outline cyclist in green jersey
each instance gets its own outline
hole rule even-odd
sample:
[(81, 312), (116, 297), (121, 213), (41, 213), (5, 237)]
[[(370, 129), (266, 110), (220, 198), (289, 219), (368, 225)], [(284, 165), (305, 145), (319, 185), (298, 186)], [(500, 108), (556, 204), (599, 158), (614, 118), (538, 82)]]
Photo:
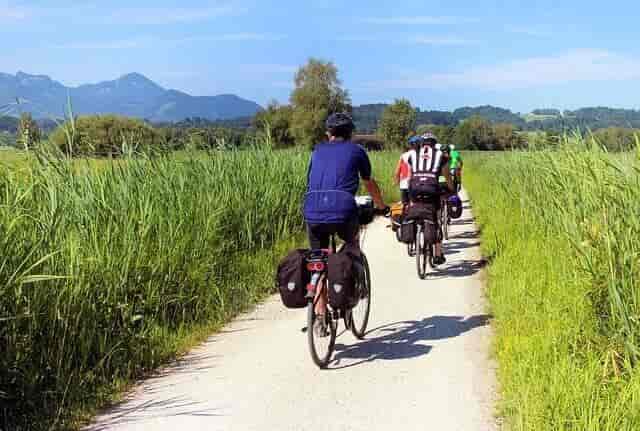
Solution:
[(456, 187), (456, 191), (459, 191), (461, 187), (461, 181), (463, 162), (460, 153), (456, 150), (454, 145), (449, 145), (450, 161), (450, 171), (455, 183)]

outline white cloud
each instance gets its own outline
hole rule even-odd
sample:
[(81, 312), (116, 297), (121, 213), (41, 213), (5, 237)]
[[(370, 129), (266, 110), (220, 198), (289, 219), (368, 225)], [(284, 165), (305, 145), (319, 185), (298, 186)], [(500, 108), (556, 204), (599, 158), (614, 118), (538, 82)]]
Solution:
[(0, 21), (17, 21), (26, 19), (30, 14), (29, 10), (19, 7), (4, 6), (0, 5)]
[(511, 33), (524, 35), (532, 37), (540, 38), (544, 38), (551, 37), (552, 33), (549, 31), (534, 27), (514, 26), (510, 25), (505, 28), (506, 31)]
[[(181, 45), (208, 42), (247, 42), (276, 41), (284, 39), (286, 36), (280, 35), (253, 33), (228, 33), (230, 34), (209, 35), (188, 37), (171, 39), (162, 39), (150, 36), (118, 40), (90, 41), (74, 41), (66, 43), (55, 44), (50, 47), (56, 49), (103, 50), (133, 49), (146, 48), (160, 45)], [(278, 65), (269, 65), (273, 68)]]
[(402, 17), (367, 17), (358, 19), (358, 21), (369, 24), (390, 25), (446, 25), (465, 24), (479, 22), (479, 18), (463, 17), (441, 16), (406, 16)]
[(72, 8), (64, 6), (58, 7), (39, 7), (25, 8), (4, 6), (0, 5), (0, 20), (37, 19), (62, 19), (80, 15), (85, 22), (98, 23), (103, 23), (111, 25), (123, 24), (132, 25), (160, 25), (181, 24), (205, 21), (227, 16), (241, 15), (249, 11), (246, 7), (230, 4), (226, 4), (209, 7), (194, 8), (184, 7), (141, 7), (107, 8), (90, 3), (76, 5)]
[(434, 37), (416, 36), (418, 37), (411, 38), (409, 42), (422, 45), (447, 46), (459, 46), (474, 45), (479, 43), (479, 41), (459, 38), (455, 37)]
[(151, 39), (147, 38), (141, 38), (139, 39), (129, 39), (106, 41), (86, 41), (72, 42), (52, 45), (52, 48), (60, 49), (93, 50), (107, 50), (132, 49), (139, 48), (151, 44)]
[(205, 21), (224, 16), (237, 15), (247, 12), (247, 8), (228, 5), (222, 6), (203, 8), (129, 8), (117, 10), (107, 16), (107, 21), (120, 23), (144, 25), (156, 25)]
[(396, 79), (387, 81), (370, 83), (368, 88), (427, 89), (471, 88), (485, 90), (508, 90), (529, 88), (578, 82), (621, 81), (640, 79), (640, 59), (630, 57), (602, 50), (574, 50), (559, 56), (540, 57), (518, 60), (490, 66), (477, 66), (465, 71), (449, 73), (437, 73), (426, 75), (411, 74), (404, 79)]
[(339, 37), (336, 40), (350, 42), (368, 42), (410, 44), (440, 46), (454, 46), (475, 45), (481, 42), (475, 40), (465, 39), (452, 36), (430, 36), (422, 35), (410, 36), (388, 37), (369, 35), (350, 35)]
[(195, 41), (201, 40), (204, 41), (276, 41), (281, 40), (287, 37), (283, 35), (263, 33), (232, 33), (230, 34), (216, 35), (208, 36), (204, 36), (200, 38), (196, 37), (192, 39)]

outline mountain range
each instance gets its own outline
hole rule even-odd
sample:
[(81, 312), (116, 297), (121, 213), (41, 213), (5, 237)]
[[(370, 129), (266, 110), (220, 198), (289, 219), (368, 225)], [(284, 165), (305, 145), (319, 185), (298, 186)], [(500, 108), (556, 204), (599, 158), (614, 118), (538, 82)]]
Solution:
[(147, 119), (154, 122), (177, 121), (190, 117), (199, 117), (211, 120), (221, 120), (253, 115), (262, 109), (257, 103), (231, 94), (212, 96), (193, 96), (177, 90), (165, 89), (140, 73), (131, 73), (114, 80), (74, 87), (68, 87), (44, 75), (33, 75), (18, 71), (16, 75), (0, 73), (0, 115), (18, 116), (22, 112), (31, 112), (35, 118), (63, 118), (67, 109), (67, 101), (70, 97), (73, 114), (116, 114)]

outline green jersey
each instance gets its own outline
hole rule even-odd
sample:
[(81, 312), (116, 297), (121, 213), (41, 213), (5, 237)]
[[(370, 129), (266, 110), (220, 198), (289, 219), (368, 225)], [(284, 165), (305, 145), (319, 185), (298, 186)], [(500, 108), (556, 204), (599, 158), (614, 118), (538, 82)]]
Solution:
[(457, 169), (459, 166), (461, 160), (461, 156), (459, 152), (456, 150), (454, 150), (450, 152), (450, 168), (453, 169)]

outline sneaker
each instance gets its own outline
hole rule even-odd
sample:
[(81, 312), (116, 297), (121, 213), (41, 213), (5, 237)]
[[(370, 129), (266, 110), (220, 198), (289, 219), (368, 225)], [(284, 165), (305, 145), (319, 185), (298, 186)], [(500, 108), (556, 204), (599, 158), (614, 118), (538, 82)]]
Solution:
[(443, 264), (446, 263), (446, 259), (443, 254), (440, 256), (433, 256), (431, 260), (432, 267), (433, 266), (438, 266)]

